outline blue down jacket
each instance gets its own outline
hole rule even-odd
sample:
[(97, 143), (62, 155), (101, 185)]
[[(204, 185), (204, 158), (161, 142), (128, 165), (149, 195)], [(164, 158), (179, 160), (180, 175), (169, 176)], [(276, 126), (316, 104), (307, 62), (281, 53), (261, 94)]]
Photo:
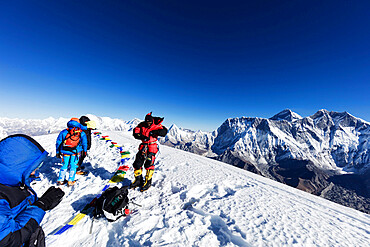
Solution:
[(37, 195), (30, 187), (29, 177), (32, 171), (36, 169), (44, 160), (48, 154), (34, 139), (25, 135), (12, 135), (0, 141), (0, 232), (0, 246), (22, 246), (39, 227), (39, 225), (45, 214), (43, 210), (36, 206), (31, 205), (37, 200)]
[[(78, 153), (82, 151), (86, 152), (87, 150), (87, 139), (86, 135), (82, 130), (81, 134), (80, 141), (77, 147), (75, 152), (67, 151), (68, 150), (63, 150), (63, 145), (62, 145), (68, 133), (68, 129), (62, 130), (59, 134), (57, 138), (56, 145), (56, 153), (61, 153), (65, 154), (70, 155)], [(67, 124), (67, 127), (70, 128), (79, 128), (83, 130), (87, 128), (74, 120), (70, 120)]]

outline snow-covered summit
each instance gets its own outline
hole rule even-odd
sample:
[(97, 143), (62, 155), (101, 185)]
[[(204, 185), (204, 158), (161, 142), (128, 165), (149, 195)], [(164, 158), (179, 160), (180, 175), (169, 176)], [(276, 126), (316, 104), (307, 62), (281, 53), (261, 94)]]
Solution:
[(314, 115), (308, 117), (314, 120), (315, 125), (321, 128), (329, 127), (333, 126), (352, 127), (358, 127), (359, 125), (366, 124), (370, 124), (359, 118), (357, 118), (347, 112), (336, 112), (330, 111), (330, 112), (324, 109), (317, 111)]
[(286, 109), (284, 110), (270, 118), (272, 120), (285, 120), (291, 122), (295, 121), (296, 120), (302, 119), (302, 117), (298, 114), (294, 112), (289, 109)]

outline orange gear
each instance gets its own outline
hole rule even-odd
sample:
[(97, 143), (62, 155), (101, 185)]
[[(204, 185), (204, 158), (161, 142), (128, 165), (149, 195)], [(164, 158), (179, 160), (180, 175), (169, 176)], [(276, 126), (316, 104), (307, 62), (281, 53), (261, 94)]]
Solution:
[(80, 123), (80, 122), (79, 118), (72, 118), (69, 120), (73, 121), (77, 121), (76, 122)]

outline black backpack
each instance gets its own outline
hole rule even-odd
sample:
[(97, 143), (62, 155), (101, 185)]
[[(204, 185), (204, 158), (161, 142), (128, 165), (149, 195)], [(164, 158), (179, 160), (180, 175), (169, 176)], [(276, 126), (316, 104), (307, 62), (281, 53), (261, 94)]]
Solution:
[(110, 222), (115, 221), (121, 217), (129, 214), (130, 212), (128, 208), (129, 200), (128, 196), (128, 192), (129, 186), (125, 186), (121, 188), (117, 187), (109, 188), (102, 194), (96, 202), (94, 212), (93, 214), (96, 219), (104, 215)]

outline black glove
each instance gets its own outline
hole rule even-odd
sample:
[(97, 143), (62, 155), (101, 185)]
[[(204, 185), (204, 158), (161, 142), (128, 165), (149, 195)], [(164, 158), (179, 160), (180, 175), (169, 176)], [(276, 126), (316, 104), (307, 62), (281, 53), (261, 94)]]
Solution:
[(159, 132), (158, 130), (154, 130), (150, 132), (150, 136), (154, 136), (158, 137), (160, 133)]
[(146, 136), (142, 135), (142, 139), (140, 140), (145, 141), (149, 141), (150, 138)]
[(163, 125), (162, 128), (163, 129), (152, 130), (150, 133), (150, 135), (154, 136), (153, 135), (157, 137), (160, 136), (164, 137), (167, 133), (168, 132), (167, 127), (166, 129)]
[(134, 133), (133, 135), (135, 139), (136, 139), (144, 141), (148, 141), (150, 138), (146, 136), (139, 133)]
[(58, 158), (62, 158), (62, 157), (61, 153), (57, 153), (56, 156)]
[(56, 187), (52, 186), (36, 201), (33, 205), (37, 206), (43, 210), (46, 211), (52, 209), (58, 205), (62, 199), (65, 193), (59, 188), (54, 188)]

